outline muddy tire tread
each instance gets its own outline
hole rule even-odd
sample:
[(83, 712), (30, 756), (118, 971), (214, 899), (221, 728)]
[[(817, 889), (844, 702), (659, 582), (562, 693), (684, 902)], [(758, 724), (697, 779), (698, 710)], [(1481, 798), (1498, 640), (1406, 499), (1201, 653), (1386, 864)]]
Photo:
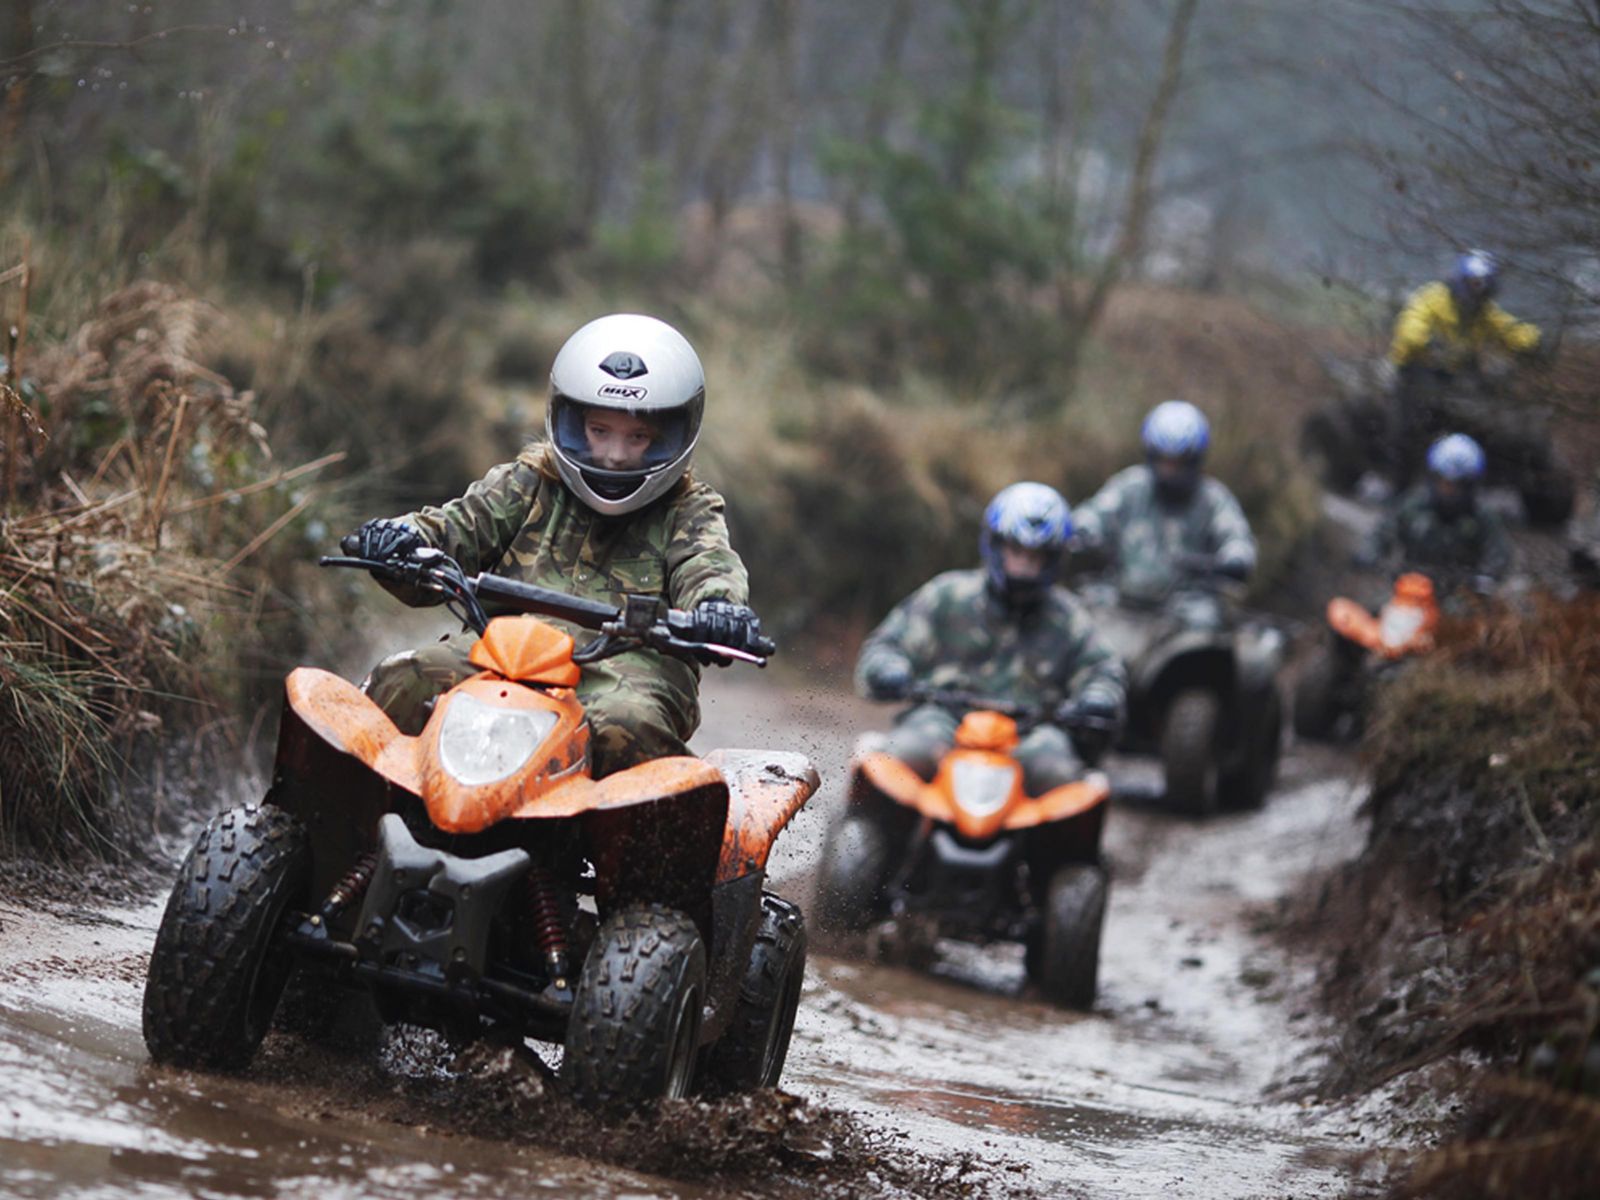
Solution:
[(670, 1026), (684, 987), (695, 988), (697, 1006), (705, 1001), (706, 953), (697, 926), (685, 914), (658, 904), (625, 909), (605, 920), (583, 965), (568, 1026), (561, 1076), (575, 1100), (587, 1107), (633, 1106), (659, 1098), (674, 1031)]
[[(799, 907), (767, 891), (762, 894), (762, 917), (729, 1026), (721, 1038), (708, 1049), (701, 1065), (701, 1084), (710, 1094), (728, 1094), (777, 1085), (785, 1062), (806, 961), (807, 939), (804, 918)], [(765, 1071), (769, 1037), (776, 1015), (780, 1045), (772, 1071)]]
[(238, 1069), (248, 1064), (265, 1034), (288, 975), (288, 960), (269, 962), (267, 942), (291, 902), (303, 894), (309, 869), (309, 851), (303, 826), (293, 815), (269, 805), (236, 807), (211, 818), (180, 867), (150, 958), (143, 1004), (143, 1033), (151, 1055), (158, 1062), (217, 1069)]
[(1216, 695), (1207, 689), (1191, 688), (1180, 692), (1174, 697), (1166, 713), (1160, 741), (1160, 758), (1163, 766), (1167, 799), (1176, 807), (1196, 816), (1208, 816), (1216, 811), (1218, 800), (1218, 780), (1216, 739), (1221, 707)]
[(1097, 987), (1099, 952), (1108, 887), (1105, 871), (1097, 865), (1079, 863), (1061, 867), (1052, 875), (1047, 891), (1042, 939), (1037, 960), (1037, 981), (1048, 998), (1066, 1007), (1086, 1011), (1093, 1007)]
[(824, 929), (837, 932), (858, 931), (867, 927), (881, 913), (885, 878), (888, 870), (890, 847), (888, 834), (879, 823), (859, 811), (848, 811), (833, 823), (825, 840), (815, 890), (815, 911)]

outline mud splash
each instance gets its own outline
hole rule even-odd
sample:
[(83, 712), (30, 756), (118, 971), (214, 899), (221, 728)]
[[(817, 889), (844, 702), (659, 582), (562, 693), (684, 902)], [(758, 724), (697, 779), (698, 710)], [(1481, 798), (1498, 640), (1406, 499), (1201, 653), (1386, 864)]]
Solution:
[[(1373, 1127), (1348, 1109), (1265, 1098), (1312, 1067), (1318, 1020), (1300, 1007), (1311, 970), (1252, 927), (1274, 902), (1355, 849), (1357, 793), (1339, 775), (1339, 760), (1295, 754), (1282, 789), (1263, 812), (1198, 824), (1170, 816), (1138, 789), (1139, 769), (1116, 764), (1126, 789), (1109, 828), (1113, 877), (1100, 1002), (1092, 1014), (1063, 1013), (1028, 992), (1018, 953), (944, 944), (933, 972), (917, 973), (814, 950), (782, 1092), (718, 1104), (671, 1103), (652, 1119), (602, 1124), (548, 1092), (546, 1070), (518, 1054), (485, 1049), (460, 1058), (432, 1036), (408, 1032), (363, 1055), (274, 1034), (250, 1075), (226, 1078), (151, 1068), (138, 1031), (143, 969), (161, 904), (34, 907), (0, 899), (0, 1063), (9, 1091), (0, 1108), (0, 1193), (44, 1197), (131, 1192), (151, 1196), (413, 1196), (420, 1190), (461, 1195), (1055, 1196), (1315, 1197), (1351, 1194)], [(801, 900), (855, 730), (888, 717), (825, 687), (713, 679), (702, 746), (763, 743), (803, 749), (817, 758), (830, 788), (781, 843), (773, 864), (776, 889)]]

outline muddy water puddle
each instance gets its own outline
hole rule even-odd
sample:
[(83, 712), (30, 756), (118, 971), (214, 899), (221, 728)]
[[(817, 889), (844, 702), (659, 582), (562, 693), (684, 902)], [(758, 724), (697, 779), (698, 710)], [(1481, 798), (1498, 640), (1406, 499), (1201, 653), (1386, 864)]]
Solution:
[[(933, 973), (883, 966), (815, 949), (784, 1084), (796, 1096), (846, 1113), (890, 1148), (954, 1179), (965, 1169), (976, 1194), (1272, 1198), (1344, 1195), (1350, 1184), (1355, 1124), (1339, 1111), (1263, 1098), (1307, 1067), (1317, 1019), (1296, 1009), (1306, 970), (1251, 929), (1263, 905), (1355, 850), (1357, 797), (1336, 759), (1292, 755), (1283, 787), (1263, 811), (1198, 824), (1161, 812), (1137, 766), (1113, 771), (1132, 786), (1107, 827), (1113, 874), (1097, 1008), (1087, 1015), (1057, 1011), (1026, 989), (1018, 952), (945, 944)], [(429, 1084), (405, 1073), (355, 1072), (347, 1090), (336, 1067), (272, 1056), (252, 1075), (227, 1079), (150, 1067), (138, 1027), (143, 968), (161, 905), (70, 916), (20, 909), (13, 900), (0, 917), (0, 1196), (702, 1196), (727, 1190), (565, 1153), (568, 1142), (471, 1135), (481, 1127), (417, 1100)], [(855, 731), (888, 715), (819, 685), (712, 678), (701, 746), (771, 744), (812, 754), (828, 782), (813, 811), (803, 814), (772, 863), (777, 889), (802, 900)], [(835, 1194), (925, 1195), (910, 1171), (834, 1176)], [(744, 1170), (734, 1187), (740, 1194), (799, 1195), (808, 1183), (780, 1172), (770, 1180)]]

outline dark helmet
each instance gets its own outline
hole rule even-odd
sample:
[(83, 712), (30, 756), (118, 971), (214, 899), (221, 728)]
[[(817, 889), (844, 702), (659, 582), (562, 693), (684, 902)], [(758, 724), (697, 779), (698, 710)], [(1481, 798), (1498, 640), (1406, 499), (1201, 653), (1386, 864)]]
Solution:
[[(1037, 602), (1058, 575), (1062, 553), (1074, 528), (1069, 505), (1055, 489), (1037, 482), (1018, 482), (999, 491), (985, 509), (980, 540), (980, 553), (991, 592), (1007, 603), (1024, 606)], [(1005, 573), (1001, 549), (1006, 545), (1044, 553), (1045, 561), (1040, 574), (1024, 579)]]

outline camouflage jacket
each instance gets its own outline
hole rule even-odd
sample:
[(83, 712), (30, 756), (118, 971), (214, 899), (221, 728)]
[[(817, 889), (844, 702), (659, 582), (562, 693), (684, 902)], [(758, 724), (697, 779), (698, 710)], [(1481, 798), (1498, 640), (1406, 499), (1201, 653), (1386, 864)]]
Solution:
[(871, 696), (870, 679), (881, 664), (900, 660), (909, 664), (914, 682), (933, 687), (946, 687), (1027, 703), (1053, 704), (1089, 691), (1121, 708), (1125, 694), (1125, 672), (1120, 661), (1096, 631), (1086, 610), (1063, 587), (1052, 588), (1037, 608), (1018, 614), (990, 595), (982, 568), (947, 572), (935, 577), (896, 606), (866, 640), (857, 663), (856, 682), (861, 694)]
[[(641, 511), (614, 517), (599, 515), (578, 499), (546, 464), (547, 447), (535, 442), (513, 461), (493, 468), (459, 498), (437, 507), (427, 507), (399, 518), (416, 528), (429, 544), (454, 557), (468, 574), (484, 571), (573, 595), (620, 605), (624, 592), (661, 594), (675, 608), (691, 608), (709, 598), (748, 604), (748, 577), (742, 561), (729, 544), (722, 497), (708, 485), (691, 479)], [(621, 671), (648, 666), (674, 688), (693, 695), (696, 667), (643, 649), (608, 660), (608, 667)], [(439, 599), (396, 590), (396, 595), (410, 604), (439, 603)], [(581, 644), (591, 635), (569, 626)]]
[(1073, 509), (1077, 540), (1086, 548), (1102, 552), (1111, 559), (1118, 593), (1130, 600), (1159, 601), (1180, 588), (1183, 578), (1176, 561), (1181, 554), (1205, 554), (1231, 559), (1253, 570), (1256, 559), (1256, 544), (1245, 515), (1229, 489), (1214, 477), (1203, 476), (1193, 496), (1180, 508), (1164, 504), (1157, 495), (1151, 470), (1141, 463), (1114, 474), (1092, 497)]
[(1434, 581), (1444, 590), (1463, 580), (1451, 576), (1482, 575), (1500, 579), (1511, 567), (1511, 545), (1499, 517), (1475, 502), (1471, 509), (1451, 519), (1440, 514), (1431, 501), (1426, 483), (1410, 488), (1384, 515), (1370, 535), (1362, 556), (1373, 564), (1444, 575)]

